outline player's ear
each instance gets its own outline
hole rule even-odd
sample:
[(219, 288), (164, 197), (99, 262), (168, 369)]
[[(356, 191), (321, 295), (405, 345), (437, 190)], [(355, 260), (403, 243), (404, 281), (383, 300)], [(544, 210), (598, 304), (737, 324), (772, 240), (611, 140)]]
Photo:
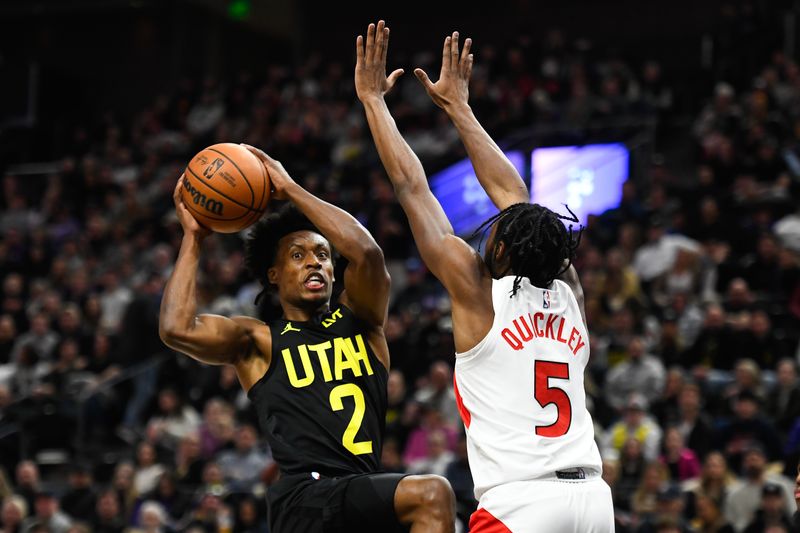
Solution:
[(270, 284), (277, 284), (278, 280), (278, 272), (277, 268), (273, 266), (268, 269), (267, 274), (267, 278)]
[(494, 256), (494, 261), (497, 265), (501, 263), (505, 254), (506, 249), (504, 241), (501, 240), (496, 242), (493, 252)]

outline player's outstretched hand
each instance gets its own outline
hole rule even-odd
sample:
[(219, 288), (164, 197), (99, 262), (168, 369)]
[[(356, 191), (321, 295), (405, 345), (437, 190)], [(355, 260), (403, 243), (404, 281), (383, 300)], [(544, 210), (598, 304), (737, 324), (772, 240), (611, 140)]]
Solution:
[(420, 68), (416, 68), (414, 72), (435, 104), (445, 110), (450, 106), (468, 103), (468, 89), (473, 63), (473, 56), (470, 52), (472, 41), (467, 37), (462, 50), (459, 54), (459, 35), (457, 31), (445, 38), (442, 56), (442, 63), (439, 80), (435, 83), (430, 80), (426, 72)]
[(194, 218), (184, 203), (181, 193), (181, 189), (184, 185), (185, 176), (182, 174), (177, 183), (173, 195), (173, 199), (176, 209), (177, 217), (183, 229), (185, 235), (197, 237), (201, 239), (211, 234), (210, 230), (200, 225), (198, 221)]
[(288, 199), (288, 188), (296, 184), (280, 162), (272, 158), (263, 151), (253, 146), (242, 143), (242, 146), (252, 153), (263, 163), (266, 168), (272, 189), (272, 198), (279, 200), (284, 200)]
[(399, 77), (404, 73), (403, 69), (394, 70), (387, 78), (386, 73), (386, 62), (390, 30), (382, 19), (376, 24), (369, 24), (365, 43), (363, 36), (359, 35), (356, 41), (356, 52), (355, 85), (358, 98), (363, 102), (366, 98), (381, 97), (390, 91)]

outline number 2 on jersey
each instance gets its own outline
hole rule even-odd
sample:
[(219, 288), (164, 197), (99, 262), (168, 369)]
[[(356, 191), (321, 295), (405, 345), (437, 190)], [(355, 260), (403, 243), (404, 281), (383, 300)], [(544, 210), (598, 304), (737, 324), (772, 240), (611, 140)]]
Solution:
[(556, 404), (557, 418), (553, 424), (545, 426), (536, 426), (536, 434), (545, 437), (559, 437), (565, 435), (570, 428), (572, 415), (571, 402), (566, 392), (562, 388), (550, 386), (550, 378), (569, 380), (569, 367), (567, 363), (536, 360), (535, 365), (535, 373), (534, 394), (537, 401), (543, 409), (550, 404)]
[(372, 453), (373, 448), (372, 441), (367, 441), (355, 442), (355, 438), (363, 420), (365, 412), (365, 402), (363, 393), (359, 386), (353, 383), (349, 383), (336, 386), (331, 390), (330, 397), (330, 403), (333, 410), (338, 411), (344, 409), (342, 398), (352, 396), (354, 400), (354, 411), (350, 421), (342, 437), (342, 443), (345, 448), (355, 455)]

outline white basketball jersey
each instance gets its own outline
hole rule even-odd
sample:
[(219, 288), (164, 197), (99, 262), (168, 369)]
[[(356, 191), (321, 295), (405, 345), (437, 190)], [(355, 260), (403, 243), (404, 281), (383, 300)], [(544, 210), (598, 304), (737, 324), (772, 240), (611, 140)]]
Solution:
[(551, 290), (536, 288), (524, 277), (515, 296), (511, 297), (514, 276), (493, 281), (492, 294), (495, 316), (492, 328), (483, 340), (468, 352), (457, 354), (454, 377), (457, 401), (467, 431), (468, 455), (478, 500), (489, 488), (514, 481), (531, 480), (551, 476), (556, 472), (580, 467), (600, 474), (602, 468), (600, 455), (594, 440), (594, 426), (585, 401), (584, 372), (589, 356), (589, 340), (575, 295), (566, 283), (556, 279)]

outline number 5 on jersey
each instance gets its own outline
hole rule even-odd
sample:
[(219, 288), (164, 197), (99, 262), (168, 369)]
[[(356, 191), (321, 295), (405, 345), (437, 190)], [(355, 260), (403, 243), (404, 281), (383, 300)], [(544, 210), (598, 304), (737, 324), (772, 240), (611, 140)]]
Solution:
[(569, 365), (565, 363), (536, 360), (535, 365), (535, 373), (534, 394), (537, 401), (543, 409), (551, 404), (555, 404), (557, 411), (557, 417), (554, 423), (546, 426), (536, 426), (536, 434), (543, 437), (560, 437), (567, 433), (571, 425), (572, 411), (570, 399), (566, 392), (562, 388), (550, 386), (550, 378), (569, 380)]

